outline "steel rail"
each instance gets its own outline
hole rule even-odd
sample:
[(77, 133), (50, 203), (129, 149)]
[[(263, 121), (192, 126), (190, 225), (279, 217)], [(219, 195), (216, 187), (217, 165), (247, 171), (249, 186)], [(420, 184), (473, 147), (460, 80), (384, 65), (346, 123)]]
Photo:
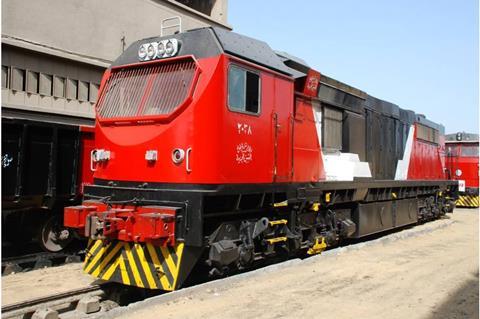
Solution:
[(86, 296), (99, 296), (103, 294), (103, 289), (108, 285), (102, 284), (104, 285), (95, 285), (83, 288), (68, 291), (52, 295), (45, 296), (7, 305), (1, 307), (2, 318), (8, 318), (20, 316), (20, 315), (33, 312), (39, 309), (58, 306), (75, 302)]

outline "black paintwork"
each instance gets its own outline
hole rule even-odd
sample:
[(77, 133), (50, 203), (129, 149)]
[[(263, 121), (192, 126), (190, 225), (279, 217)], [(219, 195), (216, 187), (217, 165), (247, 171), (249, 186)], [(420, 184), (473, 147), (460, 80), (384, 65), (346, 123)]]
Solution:
[(76, 197), (80, 135), (78, 126), (73, 126), (50, 123), (2, 118), (2, 205), (4, 210), (40, 208), (51, 208)]
[(143, 44), (161, 40), (174, 38), (179, 41), (180, 47), (177, 56), (188, 55), (193, 55), (197, 59), (210, 57), (225, 53), (242, 58), (246, 60), (266, 67), (290, 76), (298, 75), (297, 71), (286, 66), (282, 61), (268, 45), (267, 43), (229, 31), (214, 27), (195, 29), (186, 32), (162, 37), (153, 37), (134, 42), (117, 60), (113, 62), (112, 66), (116, 66), (135, 63), (139, 63), (138, 54), (138, 49)]
[[(395, 199), (413, 198), (435, 194), (439, 191), (456, 193), (457, 183), (453, 181), (397, 181), (361, 180), (350, 182), (289, 183), (255, 184), (225, 184), (221, 185), (199, 184), (195, 185), (187, 184), (167, 184), (155, 183), (141, 184), (137, 182), (109, 181), (96, 179), (93, 185), (87, 185), (84, 189), (86, 200), (100, 200), (110, 204), (161, 205), (175, 206), (182, 209), (177, 221), (176, 237), (190, 246), (200, 247), (204, 245), (204, 236), (208, 235), (217, 227), (219, 222), (231, 219), (262, 217), (268, 212), (272, 212), (273, 204), (287, 200), (290, 208), (294, 205), (303, 205), (308, 202), (321, 202), (322, 206), (337, 205), (355, 205), (359, 202), (366, 202), (389, 201)], [(330, 193), (330, 202), (326, 198), (326, 193)]]

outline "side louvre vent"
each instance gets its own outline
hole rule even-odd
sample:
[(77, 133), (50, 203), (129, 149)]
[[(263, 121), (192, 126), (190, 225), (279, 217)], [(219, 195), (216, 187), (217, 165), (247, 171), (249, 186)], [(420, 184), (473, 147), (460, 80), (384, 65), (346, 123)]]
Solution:
[(98, 101), (96, 108), (100, 119), (114, 119), (123, 120), (129, 118), (138, 118), (140, 121), (142, 117), (150, 116), (162, 116), (170, 114), (184, 102), (191, 94), (196, 77), (197, 66), (193, 60), (189, 58), (180, 60), (116, 69), (113, 70)]

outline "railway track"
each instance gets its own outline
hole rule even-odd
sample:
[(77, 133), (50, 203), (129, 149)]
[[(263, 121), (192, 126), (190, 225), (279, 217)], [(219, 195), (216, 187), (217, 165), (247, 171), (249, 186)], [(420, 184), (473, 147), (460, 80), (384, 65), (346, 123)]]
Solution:
[(110, 284), (103, 284), (101, 285), (95, 285), (83, 288), (72, 290), (66, 292), (54, 294), (38, 298), (28, 300), (4, 306), (1, 308), (2, 318), (30, 318), (35, 312), (42, 311), (49, 311), (56, 314), (57, 317), (59, 313), (62, 313), (75, 310), (78, 302), (84, 298), (97, 298), (97, 301), (105, 298), (106, 294), (105, 290)]
[(41, 252), (12, 257), (2, 258), (2, 276), (20, 272), (60, 265), (66, 263), (79, 262), (83, 261), (84, 251), (76, 253), (62, 252), (57, 253), (49, 252)]

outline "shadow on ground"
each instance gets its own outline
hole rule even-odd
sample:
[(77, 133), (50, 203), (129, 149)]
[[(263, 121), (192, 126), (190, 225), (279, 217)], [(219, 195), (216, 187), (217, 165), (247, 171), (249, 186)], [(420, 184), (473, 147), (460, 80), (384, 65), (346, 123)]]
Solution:
[(479, 275), (477, 270), (477, 273), (472, 275), (470, 279), (466, 282), (442, 304), (434, 309), (431, 316), (427, 319), (479, 319)]

